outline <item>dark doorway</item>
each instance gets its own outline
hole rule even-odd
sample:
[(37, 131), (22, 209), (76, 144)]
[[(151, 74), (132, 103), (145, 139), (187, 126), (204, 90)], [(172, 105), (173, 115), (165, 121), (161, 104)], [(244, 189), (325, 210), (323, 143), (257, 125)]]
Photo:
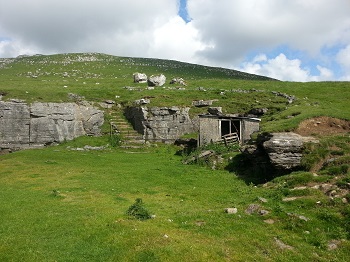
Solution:
[(222, 136), (233, 133), (237, 133), (240, 139), (241, 139), (241, 128), (240, 124), (241, 124), (240, 120), (229, 120), (224, 119), (222, 120), (221, 121), (221, 136)]
[(230, 122), (232, 121), (226, 120), (221, 120), (221, 136), (223, 136), (231, 133), (230, 131), (231, 127)]

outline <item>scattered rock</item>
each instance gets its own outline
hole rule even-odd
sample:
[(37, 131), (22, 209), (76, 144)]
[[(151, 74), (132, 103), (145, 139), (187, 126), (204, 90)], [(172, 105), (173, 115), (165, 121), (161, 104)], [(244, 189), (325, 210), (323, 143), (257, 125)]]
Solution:
[(137, 105), (142, 105), (149, 104), (151, 102), (150, 99), (146, 99), (142, 98), (143, 99), (136, 100), (133, 102)]
[(306, 217), (302, 215), (300, 215), (293, 213), (287, 213), (287, 215), (291, 217), (295, 217), (301, 220), (305, 221), (309, 221), (309, 218)]
[(103, 102), (99, 103), (99, 105), (103, 108), (108, 109), (112, 108), (115, 104), (115, 101), (111, 100), (106, 100)]
[(93, 146), (85, 145), (84, 148), (86, 150), (97, 150), (97, 151), (106, 149), (106, 146)]
[(204, 221), (195, 221), (195, 225), (199, 226), (200, 227), (205, 225), (207, 223)]
[(249, 114), (258, 115), (256, 116), (261, 116), (267, 113), (268, 111), (268, 109), (266, 108), (253, 108), (255, 109), (251, 109), (248, 113)]
[(266, 223), (269, 224), (273, 224), (276, 222), (272, 219), (267, 219), (263, 221)]
[(245, 211), (246, 214), (249, 214), (258, 213), (261, 208), (261, 206), (257, 204), (250, 204), (246, 210)]
[(262, 197), (258, 197), (258, 200), (262, 202), (262, 203), (266, 203), (269, 201), (267, 199)]
[(194, 100), (193, 102), (192, 100), (192, 105), (196, 107), (201, 107), (210, 106), (212, 105), (214, 101), (218, 101), (216, 100)]
[(238, 212), (237, 208), (225, 208), (225, 213), (232, 214), (236, 214)]
[(81, 96), (77, 94), (72, 93), (68, 93), (68, 98), (75, 101), (80, 101), (85, 100), (85, 97), (83, 96)]
[(327, 248), (329, 251), (337, 249), (341, 243), (341, 241), (339, 240), (333, 240), (329, 241), (329, 242), (327, 246)]
[(286, 244), (276, 237), (274, 238), (275, 240), (275, 242), (280, 249), (286, 249), (290, 250), (295, 249), (291, 246)]
[(183, 78), (179, 78), (179, 77), (177, 78), (173, 78), (170, 82), (170, 84), (178, 84), (183, 86), (187, 86), (187, 85), (185, 81)]
[(293, 103), (295, 101), (296, 97), (292, 95), (290, 95), (283, 93), (275, 91), (272, 91), (273, 94), (277, 96), (280, 96), (287, 99), (289, 104)]
[(269, 211), (265, 210), (261, 210), (258, 212), (260, 216), (261, 214), (263, 216), (269, 214)]
[(208, 113), (212, 115), (216, 115), (218, 116), (223, 115), (222, 111), (222, 107), (209, 107), (208, 109)]

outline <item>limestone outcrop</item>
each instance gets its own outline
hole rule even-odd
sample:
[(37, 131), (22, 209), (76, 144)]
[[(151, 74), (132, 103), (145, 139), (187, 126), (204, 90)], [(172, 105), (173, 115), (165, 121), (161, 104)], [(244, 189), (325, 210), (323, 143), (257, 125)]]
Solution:
[(151, 86), (162, 86), (164, 85), (166, 81), (166, 77), (162, 74), (158, 75), (153, 75), (148, 78), (148, 85)]
[(20, 101), (13, 100), (9, 102), (0, 101), (0, 149), (14, 150), (44, 146), (49, 144), (58, 143), (85, 135), (91, 135), (93, 136), (100, 135), (100, 128), (104, 121), (103, 112), (95, 108), (86, 102), (82, 104), (70, 103), (34, 103), (29, 105)]
[(148, 78), (147, 79), (147, 75), (143, 73), (137, 73), (139, 72), (133, 74), (135, 84), (136, 83), (146, 83)]
[(130, 107), (126, 109), (125, 114), (127, 118), (132, 124), (135, 130), (142, 134), (145, 140), (154, 141), (173, 142), (181, 136), (187, 133), (192, 133), (198, 131), (198, 125), (190, 118), (189, 113), (190, 108), (186, 107), (181, 108), (176, 106), (170, 107), (151, 107), (142, 106), (138, 107)]
[(304, 140), (302, 136), (292, 132), (283, 132), (281, 133), (271, 133), (271, 138), (263, 143), (263, 147), (268, 155), (270, 160), (271, 164), (278, 169), (292, 169), (300, 166), (301, 163)]
[(292, 132), (283, 132), (279, 133), (272, 133), (263, 135), (259, 137), (257, 143), (252, 145), (247, 145), (242, 148), (242, 152), (255, 164), (261, 167), (263, 165), (267, 166), (268, 165), (272, 167), (277, 170), (292, 170), (300, 167), (303, 154), (304, 144), (306, 142), (317, 142), (316, 140), (308, 137), (304, 137)]

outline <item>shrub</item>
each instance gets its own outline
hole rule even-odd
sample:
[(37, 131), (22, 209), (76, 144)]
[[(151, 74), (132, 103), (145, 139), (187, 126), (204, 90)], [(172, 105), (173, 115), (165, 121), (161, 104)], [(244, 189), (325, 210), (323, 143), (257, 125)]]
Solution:
[(109, 136), (109, 142), (111, 146), (112, 147), (116, 147), (121, 145), (122, 141), (121, 135), (119, 134), (113, 134)]
[(126, 212), (127, 215), (135, 218), (141, 220), (146, 220), (151, 218), (151, 216), (148, 210), (144, 207), (143, 202), (141, 198), (137, 198), (135, 201), (135, 203), (130, 206)]

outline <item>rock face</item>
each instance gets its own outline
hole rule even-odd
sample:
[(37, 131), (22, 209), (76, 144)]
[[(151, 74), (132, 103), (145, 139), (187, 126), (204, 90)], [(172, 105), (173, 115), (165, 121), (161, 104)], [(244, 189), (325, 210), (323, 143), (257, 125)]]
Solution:
[(153, 75), (148, 78), (148, 85), (151, 86), (162, 86), (164, 85), (166, 81), (166, 77), (162, 74), (158, 75)]
[(258, 138), (258, 142), (256, 144), (243, 146), (242, 150), (243, 154), (247, 156), (252, 163), (252, 165), (262, 170), (264, 169), (268, 170), (271, 166), (274, 170), (285, 171), (289, 171), (300, 167), (303, 154), (304, 142), (317, 142), (316, 140), (312, 141), (306, 137), (301, 136), (295, 133), (289, 132), (283, 132), (281, 133), (273, 133), (262, 136)]
[(130, 107), (126, 109), (125, 114), (128, 119), (133, 125), (135, 130), (142, 134), (145, 140), (156, 141), (169, 142), (173, 142), (182, 135), (194, 132), (198, 130), (197, 125), (190, 119), (189, 114), (189, 107), (182, 108), (178, 107), (153, 107), (149, 108), (145, 106), (140, 107)]
[(279, 169), (292, 169), (300, 166), (302, 155), (303, 145), (303, 141), (304, 141), (303, 137), (295, 133), (289, 132), (285, 132), (281, 133), (272, 133), (271, 138), (263, 143), (263, 147), (268, 155), (271, 163), (273, 166)]
[(0, 101), (0, 150), (3, 149), (15, 150), (35, 147), (39, 147), (54, 143), (59, 143), (67, 140), (71, 140), (77, 137), (85, 135), (100, 135), (100, 128), (104, 121), (103, 112), (94, 108), (90, 104), (86, 103), (82, 105), (74, 103), (34, 103), (30, 105), (22, 102), (6, 102)]

